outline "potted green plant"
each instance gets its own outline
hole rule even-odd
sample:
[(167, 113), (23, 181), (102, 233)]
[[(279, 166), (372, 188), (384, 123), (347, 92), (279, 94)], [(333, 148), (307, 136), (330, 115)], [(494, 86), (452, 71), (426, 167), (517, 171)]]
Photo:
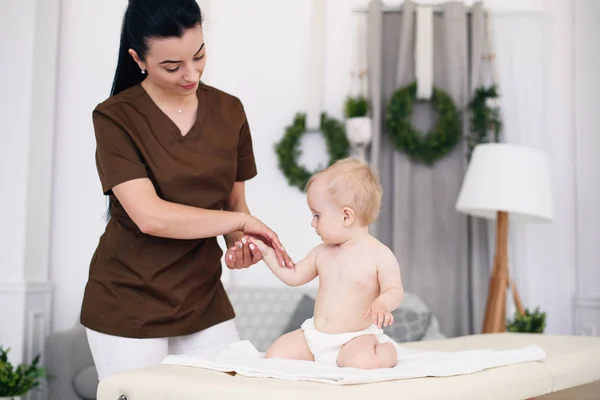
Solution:
[(520, 314), (517, 310), (514, 315), (513, 319), (507, 321), (506, 329), (508, 332), (531, 333), (543, 333), (546, 326), (546, 313), (541, 311), (538, 306), (533, 312), (527, 309), (525, 310), (524, 314)]
[(345, 102), (344, 115), (348, 118), (364, 117), (368, 115), (368, 111), (369, 107), (368, 101), (365, 96), (361, 95), (356, 96), (348, 96)]
[(372, 137), (372, 120), (369, 114), (369, 104), (367, 98), (361, 94), (357, 96), (348, 96), (344, 104), (345, 128), (347, 137), (352, 146), (363, 150), (370, 142)]
[(11, 348), (5, 349), (0, 345), (0, 400), (20, 400), (22, 396), (39, 386), (41, 379), (45, 377), (45, 370), (38, 366), (39, 362), (39, 355), (34, 358), (30, 365), (22, 364), (15, 368), (8, 359), (8, 354)]

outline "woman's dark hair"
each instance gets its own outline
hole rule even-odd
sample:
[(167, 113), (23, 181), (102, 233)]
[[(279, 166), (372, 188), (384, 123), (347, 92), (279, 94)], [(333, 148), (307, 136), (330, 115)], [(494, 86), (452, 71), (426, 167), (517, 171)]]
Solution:
[(111, 95), (115, 95), (143, 81), (146, 75), (142, 74), (139, 67), (128, 52), (129, 48), (135, 50), (142, 61), (145, 59), (148, 49), (147, 38), (158, 38), (181, 37), (186, 29), (192, 28), (202, 23), (202, 14), (196, 0), (130, 0), (123, 19), (118, 61), (111, 91)]
[[(202, 23), (202, 14), (196, 0), (130, 0), (123, 19), (118, 60), (111, 91), (111, 96), (119, 93), (142, 82), (146, 76), (140, 69), (129, 53), (129, 49), (135, 50), (141, 60), (145, 60), (148, 49), (147, 38), (158, 38), (181, 37), (187, 29), (192, 28)], [(110, 219), (111, 213), (111, 204), (109, 197), (106, 219)]]

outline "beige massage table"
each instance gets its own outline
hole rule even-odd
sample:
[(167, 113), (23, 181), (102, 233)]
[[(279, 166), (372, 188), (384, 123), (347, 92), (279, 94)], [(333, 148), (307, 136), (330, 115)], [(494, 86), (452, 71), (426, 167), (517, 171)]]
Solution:
[(541, 362), (531, 362), (490, 369), (472, 374), (451, 377), (408, 379), (377, 383), (338, 386), (324, 383), (262, 378), (250, 378), (199, 368), (169, 365), (164, 365), (125, 372), (108, 377), (99, 384), (97, 400), (197, 400), (201, 399), (220, 400), (238, 399), (245, 400), (277, 399), (282, 400), (314, 400), (429, 399), (523, 400), (594, 382), (600, 381), (600, 337), (536, 335), (501, 333), (501, 334), (473, 335), (450, 339), (401, 344), (403, 346), (420, 350), (453, 351), (484, 349), (506, 350), (536, 344), (546, 351), (547, 359)]

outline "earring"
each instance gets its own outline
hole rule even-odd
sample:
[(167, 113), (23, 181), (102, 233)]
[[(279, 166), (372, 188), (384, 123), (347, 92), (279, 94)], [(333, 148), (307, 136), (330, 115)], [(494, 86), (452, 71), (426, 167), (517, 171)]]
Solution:
[(145, 70), (143, 69), (141, 69), (141, 74), (145, 74)]

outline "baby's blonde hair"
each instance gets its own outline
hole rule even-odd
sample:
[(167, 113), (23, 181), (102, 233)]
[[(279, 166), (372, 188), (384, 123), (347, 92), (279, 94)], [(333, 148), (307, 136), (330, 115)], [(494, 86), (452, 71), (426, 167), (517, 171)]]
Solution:
[(323, 179), (329, 192), (336, 203), (343, 207), (350, 207), (355, 211), (358, 218), (364, 225), (369, 225), (375, 221), (379, 213), (383, 191), (378, 175), (367, 163), (355, 158), (346, 158), (337, 161), (330, 166), (321, 171), (314, 174), (307, 183), (305, 189), (307, 192), (316, 179)]

